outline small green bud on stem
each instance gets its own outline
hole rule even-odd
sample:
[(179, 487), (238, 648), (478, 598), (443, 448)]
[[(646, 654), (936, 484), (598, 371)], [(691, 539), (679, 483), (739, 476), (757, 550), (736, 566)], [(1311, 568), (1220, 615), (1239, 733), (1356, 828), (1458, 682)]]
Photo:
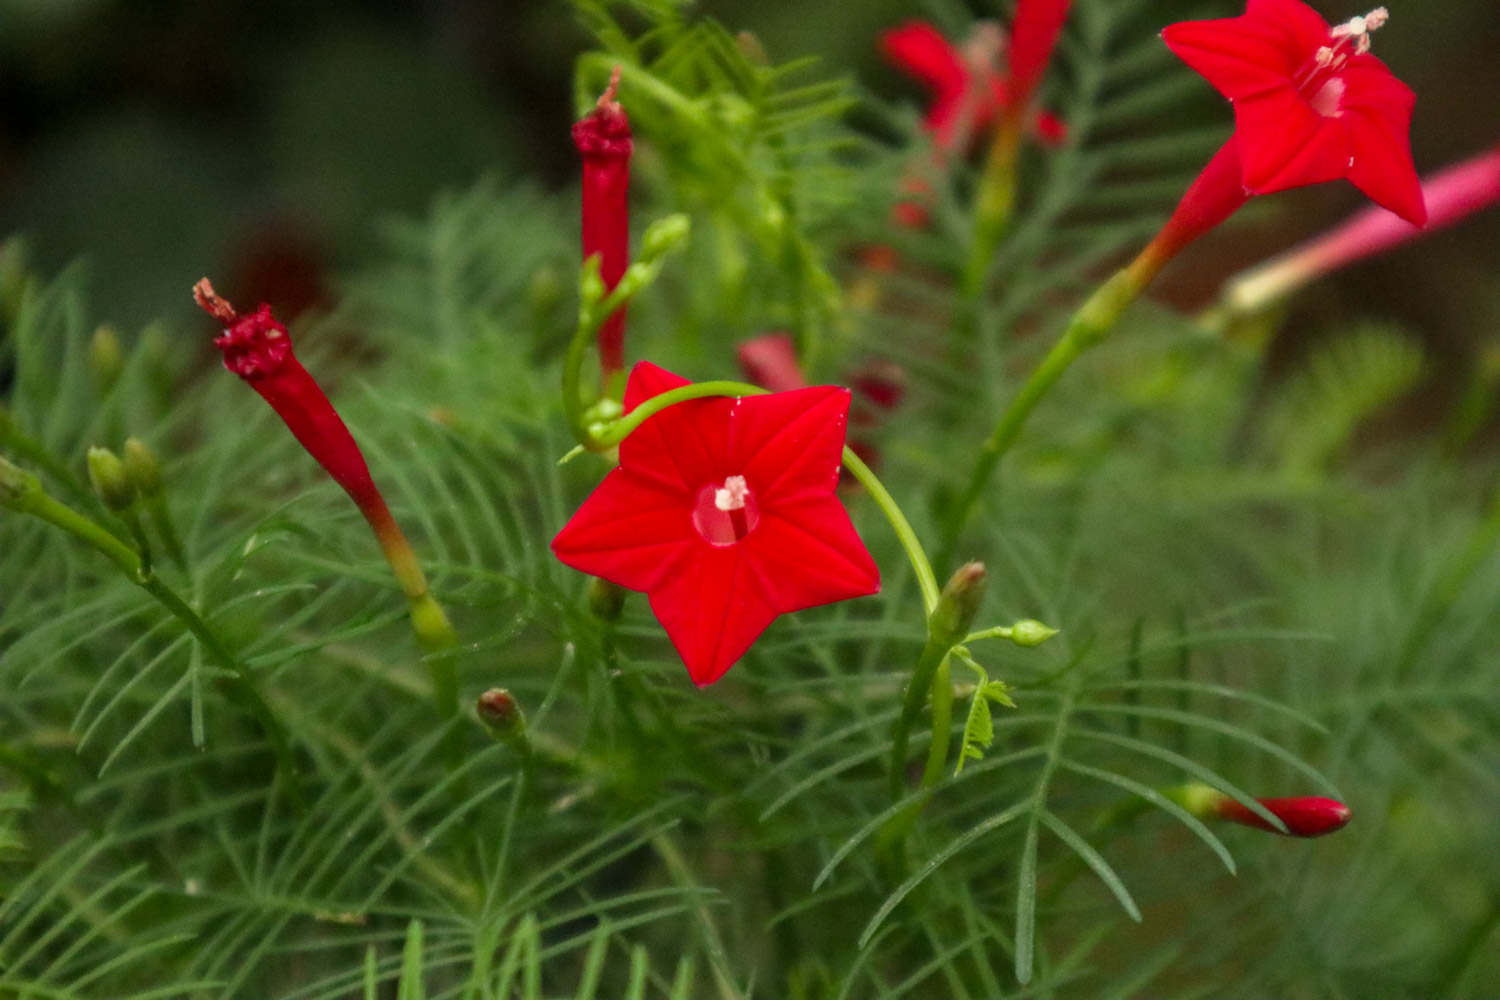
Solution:
[(32, 498), (41, 496), (43, 492), (40, 480), (36, 475), (13, 464), (0, 454), (0, 506), (22, 511), (26, 510)]
[(124, 367), (124, 354), (118, 333), (111, 325), (103, 324), (96, 328), (90, 343), (89, 352), (89, 364), (96, 388), (100, 395), (107, 394), (118, 381)]
[(162, 493), (162, 476), (159, 462), (153, 451), (139, 438), (131, 437), (125, 441), (123, 462), (126, 475), (142, 497), (150, 499)]
[(969, 562), (956, 571), (942, 590), (938, 603), (929, 618), (929, 634), (935, 642), (948, 649), (964, 640), (983, 600), (987, 579), (987, 571), (981, 562)]
[(89, 478), (94, 490), (108, 509), (117, 512), (125, 511), (135, 503), (137, 496), (136, 487), (132, 482), (122, 461), (112, 450), (100, 447), (90, 447), (87, 456)]
[(591, 580), (588, 589), (588, 602), (591, 613), (602, 621), (613, 622), (618, 620), (622, 613), (627, 591), (617, 585), (596, 577)]

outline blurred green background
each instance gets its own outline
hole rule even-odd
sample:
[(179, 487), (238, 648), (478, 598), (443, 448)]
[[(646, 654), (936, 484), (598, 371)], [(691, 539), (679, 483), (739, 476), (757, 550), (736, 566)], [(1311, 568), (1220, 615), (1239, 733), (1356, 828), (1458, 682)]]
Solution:
[[(381, 217), (421, 211), (437, 191), (470, 185), (479, 175), (530, 176), (559, 191), (573, 183), (574, 159), (568, 136), (571, 62), (589, 42), (564, 0), (448, 0), (368, 2), (349, 0), (0, 0), (0, 234), (25, 233), (44, 272), (86, 257), (98, 312), (129, 330), (155, 316), (187, 317), (189, 284), (207, 272), (241, 297), (274, 299), (287, 314), (328, 299), (338, 277), (366, 261)], [(1364, 315), (1395, 321), (1422, 337), (1438, 358), (1459, 367), (1500, 328), (1500, 213), (1495, 212), (1364, 266), (1299, 298), (1289, 327), (1330, 326)], [(1413, 140), (1419, 168), (1426, 172), (1500, 141), (1500, 5), (1491, 0), (1397, 1), (1376, 49), (1420, 95)], [(810, 2), (709, 0), (699, 8), (732, 28), (753, 30), (775, 59), (816, 54), (829, 74), (854, 73), (877, 101), (918, 103), (919, 90), (879, 60), (876, 33), (909, 17), (928, 17), (956, 33), (975, 17), (1006, 16), (1004, 3)], [(1249, 224), (1218, 236), (1172, 271), (1159, 294), (1200, 305), (1225, 275), (1341, 217), (1361, 202), (1357, 192), (1340, 184), (1338, 190), (1302, 191), (1260, 203)], [(1177, 18), (1238, 14), (1239, 2), (1162, 0), (1155, 29)], [(1230, 118), (1206, 85), (1196, 114)], [(1342, 3), (1315, 4), (1332, 21), (1357, 13)]]

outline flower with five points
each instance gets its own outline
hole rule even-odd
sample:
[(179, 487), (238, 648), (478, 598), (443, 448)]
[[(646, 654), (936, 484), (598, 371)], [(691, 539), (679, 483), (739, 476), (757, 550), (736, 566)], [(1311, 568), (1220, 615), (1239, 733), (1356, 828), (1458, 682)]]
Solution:
[[(1004, 30), (992, 22), (980, 22), (961, 46), (952, 44), (929, 22), (911, 21), (881, 34), (880, 49), (891, 63), (926, 86), (932, 96), (923, 123), (939, 153), (961, 152), (1013, 104), (1012, 82), (1007, 75), (1004, 54), (1006, 40)], [(1036, 134), (1044, 141), (1057, 144), (1066, 137), (1066, 126), (1054, 116), (1042, 112), (1035, 121)], [(1023, 53), (1012, 51), (1011, 59), (1014, 63)]]
[(1233, 103), (1237, 125), (1232, 143), (1246, 193), (1265, 194), (1300, 186), (1347, 178), (1372, 199), (1413, 224), (1422, 225), (1426, 217), (1421, 186), (1411, 157), (1408, 136), (1415, 96), (1371, 51), (1371, 33), (1385, 24), (1389, 16), (1384, 6), (1331, 28), (1317, 12), (1300, 0), (1250, 0), (1243, 16), (1172, 24), (1161, 33), (1168, 47)]
[[(620, 444), (619, 461), (552, 542), (553, 553), (566, 565), (649, 595), (651, 607), (699, 687), (720, 679), (778, 614), (878, 592), (879, 571), (835, 494), (851, 396), (844, 388), (821, 386), (759, 396), (696, 399), (677, 403), (650, 417)], [(624, 392), (626, 412), (659, 394), (690, 383), (648, 362), (634, 366)]]

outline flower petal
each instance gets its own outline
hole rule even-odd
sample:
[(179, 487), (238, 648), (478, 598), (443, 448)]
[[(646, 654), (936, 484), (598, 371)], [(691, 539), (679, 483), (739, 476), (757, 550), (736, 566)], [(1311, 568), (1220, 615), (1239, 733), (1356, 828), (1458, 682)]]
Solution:
[(1427, 214), (1422, 187), (1405, 136), (1393, 136), (1388, 132), (1382, 119), (1359, 112), (1346, 112), (1351, 149), (1351, 160), (1347, 173), (1348, 179), (1373, 200), (1414, 225), (1421, 226), (1426, 223)]
[(760, 574), (748, 558), (742, 544), (717, 547), (703, 543), (695, 547), (692, 562), (681, 571), (670, 575), (650, 595), (651, 607), (684, 662), (694, 683), (701, 687), (715, 682), (740, 658), (776, 616), (777, 611), (768, 598)]
[(879, 570), (854, 528), (846, 510), (836, 498), (830, 495), (780, 507), (773, 513), (763, 512), (757, 528), (739, 544), (750, 554), (770, 590), (770, 600), (779, 611), (784, 613), (879, 592)]
[[(620, 463), (635, 473), (655, 480), (665, 487), (695, 491), (705, 484), (717, 482), (738, 470), (725, 470), (723, 459), (727, 452), (728, 416), (734, 405), (733, 399), (689, 400), (670, 407), (645, 421), (620, 445)], [(647, 362), (639, 362), (632, 370), (626, 389), (624, 401), (626, 413), (643, 401), (666, 391), (690, 384), (687, 380)]]
[(700, 541), (691, 523), (690, 497), (679, 491), (664, 489), (657, 481), (640, 477), (621, 467), (611, 471), (554, 539), (550, 547), (559, 560), (570, 567), (600, 577), (632, 590), (648, 591), (660, 585), (666, 577), (682, 573), (682, 565)]
[(1236, 103), (1237, 139), (1243, 166), (1243, 180), (1246, 188), (1257, 194), (1264, 194), (1299, 186), (1324, 182), (1345, 176), (1350, 153), (1347, 131), (1336, 119), (1326, 118), (1315, 112), (1287, 86)]
[(729, 444), (729, 465), (733, 472), (744, 475), (754, 490), (763, 511), (808, 495), (830, 495), (837, 483), (851, 397), (849, 390), (829, 385), (738, 400), (733, 416)]
[(956, 101), (962, 97), (968, 85), (968, 72), (957, 49), (930, 23), (913, 21), (881, 34), (879, 44), (882, 52), (890, 62), (929, 87), (938, 101)]
[(1199, 73), (1226, 98), (1237, 101), (1280, 87), (1289, 87), (1292, 76), (1311, 53), (1298, 47), (1288, 27), (1279, 22), (1248, 14), (1241, 17), (1176, 23), (1164, 29), (1161, 35), (1171, 51)]

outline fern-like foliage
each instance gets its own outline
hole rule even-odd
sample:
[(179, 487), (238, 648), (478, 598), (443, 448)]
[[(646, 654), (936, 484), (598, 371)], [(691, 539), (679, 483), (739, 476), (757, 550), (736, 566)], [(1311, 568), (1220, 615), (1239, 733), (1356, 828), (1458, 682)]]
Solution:
[[(364, 524), (254, 395), (211, 362), (207, 329), (130, 331), (119, 377), (98, 378), (85, 275), (30, 276), (4, 315), (5, 455), (41, 475), (50, 494), (127, 538), (85, 486), (84, 451), (138, 434), (165, 458), (166, 500), (188, 558), (157, 569), (229, 647), (291, 739), (295, 768), (284, 768), (223, 668), (169, 610), (93, 550), (37, 519), (0, 516), (0, 995), (21, 997), (632, 998), (1479, 996), (1496, 977), (1495, 766), (1500, 759), (1500, 517), (1476, 470), (1439, 464), (1419, 434), (1357, 434), (1425, 370), (1412, 340), (1380, 326), (1335, 332), (1259, 407), (1260, 358), (1146, 302), (1044, 402), (960, 545), (990, 570), (982, 623), (1038, 618), (1063, 630), (1039, 649), (977, 641), (952, 678), (972, 700), (949, 734), (962, 755), (938, 785), (891, 802), (886, 766), (902, 691), (926, 637), (917, 584), (868, 494), (844, 496), (884, 575), (880, 595), (780, 618), (719, 685), (694, 690), (645, 603), (631, 598), (617, 620), (590, 613), (585, 581), (553, 560), (546, 544), (609, 466), (589, 455), (572, 460), (557, 389), (578, 271), (568, 199), (497, 176), (435, 199), (425, 217), (382, 222), (379, 262), (352, 276), (338, 309), (293, 324), (299, 354), (342, 411), (464, 641), (454, 658), (465, 700), (502, 685), (526, 708), (530, 753), (493, 739), (471, 718), (441, 718), (397, 588)], [(580, 60), (576, 98), (587, 109), (616, 63), (638, 140), (636, 214), (692, 213), (694, 247), (630, 308), (630, 352), (693, 375), (726, 374), (736, 338), (778, 323), (794, 329), (810, 371), (831, 377), (859, 357), (900, 363), (913, 391), (877, 432), (882, 474), (921, 538), (936, 539), (945, 502), (1016, 384), (1100, 270), (1142, 242), (1228, 129), (1155, 39), (1162, 6), (1142, 0), (1076, 0), (1046, 97), (1071, 125), (1065, 147), (1026, 152), (1019, 206), (968, 327), (956, 323), (974, 169), (960, 162), (938, 187), (931, 228), (893, 231), (884, 213), (921, 146), (882, 147), (841, 117), (857, 94), (667, 2), (576, 4), (602, 49)], [(1186, 781), (1207, 784), (1254, 809), (1257, 795), (1338, 794), (1355, 808), (1352, 828), (1313, 845), (1212, 823), (1168, 793)], [(901, 266), (874, 274), (858, 262), (871, 240), (893, 246)], [(910, 109), (865, 107), (895, 137), (914, 129)], [(900, 851), (882, 833), (915, 806), (922, 813)]]

